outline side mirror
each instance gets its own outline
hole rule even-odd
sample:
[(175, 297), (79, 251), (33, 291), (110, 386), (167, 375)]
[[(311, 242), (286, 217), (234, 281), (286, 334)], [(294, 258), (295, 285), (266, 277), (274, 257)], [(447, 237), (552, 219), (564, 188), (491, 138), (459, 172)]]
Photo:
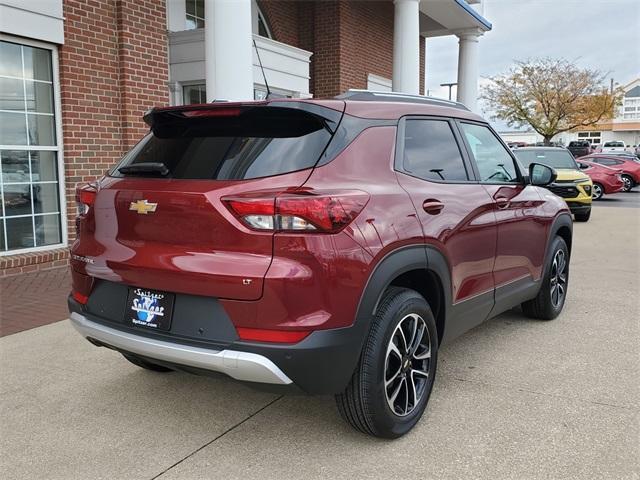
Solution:
[(590, 167), (586, 164), (579, 162), (578, 161), (578, 165), (581, 170), (585, 170), (589, 168)]
[(546, 165), (538, 163), (531, 163), (529, 166), (529, 172), (530, 184), (536, 186), (546, 186), (552, 183), (556, 180), (557, 176), (557, 172), (552, 168)]

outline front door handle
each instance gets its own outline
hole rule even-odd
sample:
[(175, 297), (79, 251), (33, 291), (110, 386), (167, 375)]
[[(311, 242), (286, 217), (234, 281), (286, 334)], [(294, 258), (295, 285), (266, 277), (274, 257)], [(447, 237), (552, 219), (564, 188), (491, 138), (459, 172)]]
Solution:
[(509, 207), (511, 203), (510, 204), (510, 199), (505, 197), (496, 197), (495, 200), (497, 207), (497, 208), (501, 209), (505, 209)]
[(444, 207), (443, 203), (435, 199), (428, 199), (423, 202), (422, 208), (425, 212), (431, 215), (435, 215), (440, 213)]

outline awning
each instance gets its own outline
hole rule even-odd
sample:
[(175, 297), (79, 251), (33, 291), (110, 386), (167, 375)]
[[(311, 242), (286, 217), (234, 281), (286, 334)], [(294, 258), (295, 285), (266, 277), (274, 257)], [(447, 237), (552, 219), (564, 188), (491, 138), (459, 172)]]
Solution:
[(434, 37), (439, 36), (452, 35), (460, 31), (475, 29), (483, 31), (488, 31), (492, 29), (491, 23), (487, 20), (468, 3), (464, 0), (420, 0), (420, 35), (427, 37)]

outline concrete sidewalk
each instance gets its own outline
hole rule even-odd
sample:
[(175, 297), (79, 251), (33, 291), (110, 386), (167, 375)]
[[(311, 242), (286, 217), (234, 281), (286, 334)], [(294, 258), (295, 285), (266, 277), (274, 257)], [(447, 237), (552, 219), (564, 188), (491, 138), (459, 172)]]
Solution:
[(596, 208), (588, 224), (576, 224), (568, 302), (560, 318), (551, 322), (529, 321), (514, 311), (487, 322), (441, 350), (438, 376), (427, 412), (415, 430), (398, 441), (373, 440), (352, 430), (340, 420), (331, 397), (280, 396), (257, 392), (230, 380), (202, 378), (180, 373), (157, 374), (136, 368), (114, 352), (94, 347), (74, 332), (67, 320), (0, 339), (0, 478), (210, 479), (413, 478), (502, 478), (639, 479), (640, 399), (640, 217), (638, 208)]

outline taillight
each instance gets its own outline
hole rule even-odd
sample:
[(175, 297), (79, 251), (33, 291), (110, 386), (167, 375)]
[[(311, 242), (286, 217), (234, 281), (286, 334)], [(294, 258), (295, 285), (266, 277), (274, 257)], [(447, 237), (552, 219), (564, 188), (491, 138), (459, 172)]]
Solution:
[(275, 194), (266, 196), (258, 194), (254, 197), (249, 195), (222, 198), (231, 212), (250, 228), (258, 230), (283, 231), (300, 231), (330, 233), (337, 233), (352, 222), (365, 206), (369, 198), (367, 193), (360, 191), (342, 191), (338, 192), (304, 192)]
[(85, 185), (76, 188), (76, 199), (78, 210), (78, 215), (86, 215), (91, 207), (94, 205), (97, 193), (96, 187), (93, 185)]

